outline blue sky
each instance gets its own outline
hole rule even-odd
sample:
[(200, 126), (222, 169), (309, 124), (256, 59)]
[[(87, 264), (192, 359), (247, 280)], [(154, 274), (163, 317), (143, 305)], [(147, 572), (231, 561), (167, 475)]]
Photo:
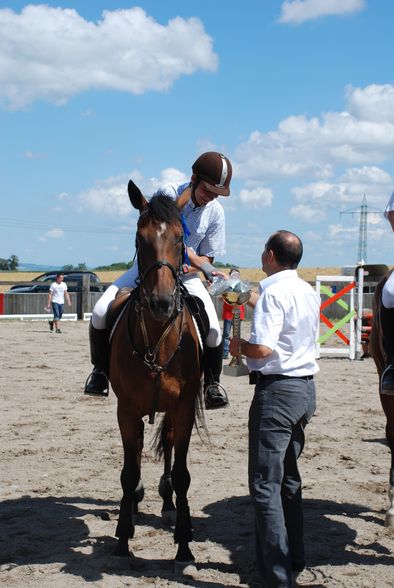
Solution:
[[(382, 211), (394, 187), (394, 52), (392, 38), (393, 0), (248, 0), (244, 3), (204, 0), (197, 2), (151, 0), (139, 2), (70, 0), (44, 3), (0, 2), (0, 196), (0, 257), (18, 256), (21, 262), (54, 265), (85, 263), (90, 267), (133, 258), (136, 212), (130, 208), (126, 187), (131, 177), (148, 196), (162, 181), (190, 178), (192, 161), (204, 150), (220, 150), (232, 160), (234, 171), (231, 198), (220, 198), (226, 213), (227, 254), (221, 261), (248, 267), (259, 267), (261, 250), (269, 234), (280, 228), (296, 232), (304, 242), (303, 266), (337, 266), (356, 263), (358, 251), (359, 213), (348, 214), (359, 209), (365, 193), (369, 212)], [(391, 230), (381, 214), (368, 214), (368, 262), (394, 264)]]

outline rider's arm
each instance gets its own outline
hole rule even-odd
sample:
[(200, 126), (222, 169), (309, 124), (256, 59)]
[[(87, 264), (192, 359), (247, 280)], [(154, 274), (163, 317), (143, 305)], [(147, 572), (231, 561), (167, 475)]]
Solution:
[(188, 247), (187, 249), (190, 262), (189, 273), (194, 272), (201, 271), (204, 275), (207, 280), (212, 281), (213, 277), (218, 275), (224, 277), (222, 278), (227, 279), (227, 275), (217, 269), (213, 265), (214, 258), (206, 256), (198, 256), (192, 248)]

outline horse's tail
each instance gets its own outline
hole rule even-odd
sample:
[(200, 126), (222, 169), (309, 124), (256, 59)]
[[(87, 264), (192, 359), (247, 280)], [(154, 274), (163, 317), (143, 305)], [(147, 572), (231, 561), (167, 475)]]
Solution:
[[(164, 455), (165, 447), (168, 447), (169, 441), (172, 445), (172, 431), (168, 416), (165, 413), (157, 428), (153, 438), (151, 446), (155, 454), (156, 459), (163, 459)], [(209, 431), (208, 430), (205, 419), (204, 408), (203, 391), (201, 386), (195, 402), (195, 414), (194, 425), (198, 434), (200, 439), (204, 442), (210, 441)]]

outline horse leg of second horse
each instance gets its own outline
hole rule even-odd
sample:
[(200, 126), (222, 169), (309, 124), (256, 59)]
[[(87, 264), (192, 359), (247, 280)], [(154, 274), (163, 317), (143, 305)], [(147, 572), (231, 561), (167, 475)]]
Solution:
[(173, 489), (171, 477), (171, 473), (173, 449), (173, 429), (170, 422), (165, 417), (163, 424), (161, 435), (161, 443), (163, 448), (164, 466), (164, 472), (160, 479), (158, 491), (163, 501), (161, 513), (163, 522), (166, 524), (175, 524), (176, 520), (176, 509), (173, 500)]
[[(143, 500), (145, 492), (143, 483), (141, 477), (136, 488), (135, 493), (134, 510), (134, 514), (138, 514), (138, 504)], [(139, 427), (138, 448), (138, 461), (140, 472), (141, 470), (141, 459), (144, 442), (144, 423), (142, 419), (141, 419)]]
[(138, 449), (139, 447), (139, 421), (134, 423), (124, 416), (128, 411), (118, 411), (118, 420), (121, 433), (124, 451), (124, 465), (120, 476), (123, 493), (121, 501), (118, 522), (115, 535), (118, 537), (118, 543), (113, 555), (124, 557), (129, 557), (128, 539), (134, 537), (134, 514), (135, 492), (137, 486), (140, 479), (140, 458)]
[(183, 433), (178, 439), (177, 430), (177, 426), (175, 426), (175, 436), (174, 440), (175, 454), (174, 464), (172, 472), (172, 482), (174, 490), (176, 494), (176, 524), (174, 534), (174, 541), (179, 545), (175, 559), (175, 568), (184, 575), (189, 575), (193, 574), (197, 571), (194, 565), (194, 557), (189, 547), (189, 543), (193, 538), (193, 534), (187, 495), (190, 484), (190, 475), (187, 466), (187, 455), (193, 422), (193, 417), (188, 427), (188, 420), (186, 417), (181, 428)]

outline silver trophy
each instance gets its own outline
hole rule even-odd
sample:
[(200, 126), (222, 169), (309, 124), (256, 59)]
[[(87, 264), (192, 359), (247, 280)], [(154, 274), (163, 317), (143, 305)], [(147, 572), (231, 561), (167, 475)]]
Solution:
[[(230, 290), (231, 291), (226, 291), (221, 294), (222, 298), (230, 305), (232, 306), (233, 318), (233, 337), (238, 339), (241, 338), (240, 306), (248, 302), (251, 295), (251, 290), (242, 291)], [(235, 376), (246, 375), (249, 373), (249, 369), (243, 361), (242, 357), (238, 356), (233, 356), (229, 364), (223, 367), (223, 373), (226, 375)]]

